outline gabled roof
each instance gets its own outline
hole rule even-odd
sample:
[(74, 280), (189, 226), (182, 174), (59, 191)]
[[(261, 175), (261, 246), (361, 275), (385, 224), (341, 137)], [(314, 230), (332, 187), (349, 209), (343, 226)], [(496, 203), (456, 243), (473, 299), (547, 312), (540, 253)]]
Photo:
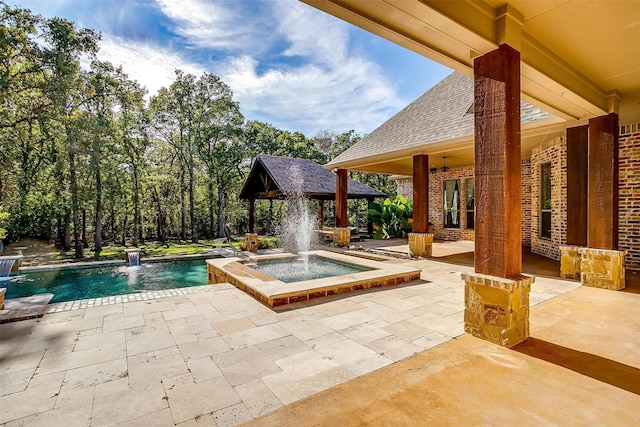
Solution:
[[(302, 194), (309, 198), (325, 200), (335, 199), (336, 181), (336, 176), (333, 172), (310, 160), (264, 155), (258, 155), (240, 194), (240, 199), (278, 199), (285, 198), (287, 194)], [(363, 198), (372, 199), (378, 197), (385, 197), (384, 194), (368, 186), (351, 179), (348, 179), (348, 198)]]
[[(472, 136), (474, 131), (474, 122), (473, 105), (474, 99), (473, 78), (457, 72), (453, 72), (437, 84), (368, 135), (335, 158), (327, 166), (351, 161), (420, 147), (439, 142)], [(521, 120), (523, 124), (553, 117), (550, 114), (522, 100), (521, 105)]]

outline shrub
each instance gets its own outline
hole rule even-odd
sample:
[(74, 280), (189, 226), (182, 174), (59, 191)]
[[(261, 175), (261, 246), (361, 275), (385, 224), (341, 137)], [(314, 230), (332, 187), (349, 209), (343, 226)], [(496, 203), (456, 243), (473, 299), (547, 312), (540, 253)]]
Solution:
[(370, 219), (377, 229), (374, 238), (379, 239), (387, 239), (395, 237), (407, 237), (407, 234), (412, 231), (412, 225), (409, 220), (412, 216), (412, 205), (407, 199), (399, 195), (392, 201), (387, 197), (383, 204), (371, 203), (369, 208), (368, 215)]

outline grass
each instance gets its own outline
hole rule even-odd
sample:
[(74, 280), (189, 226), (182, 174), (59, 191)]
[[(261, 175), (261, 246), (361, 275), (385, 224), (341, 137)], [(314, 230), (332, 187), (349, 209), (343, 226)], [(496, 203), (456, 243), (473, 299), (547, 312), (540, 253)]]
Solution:
[[(26, 247), (22, 264), (28, 266), (80, 261), (94, 261), (125, 260), (125, 249), (130, 249), (134, 246), (127, 246), (106, 244), (98, 256), (90, 248), (86, 248), (83, 253), (84, 257), (80, 260), (76, 260), (74, 250), (66, 251), (61, 251), (50, 244), (30, 239), (24, 239), (6, 247), (5, 254), (11, 254), (15, 252), (14, 247)], [(188, 241), (174, 240), (166, 242), (148, 241), (137, 246), (142, 249), (141, 258), (205, 254), (206, 251), (219, 247), (210, 240), (202, 240), (198, 243), (192, 243)], [(260, 236), (258, 240), (258, 249), (266, 249), (280, 247), (279, 238), (270, 236)], [(245, 249), (243, 236), (237, 236), (232, 245), (241, 250)], [(230, 246), (225, 243), (222, 247)]]
[[(186, 241), (174, 241), (160, 242), (150, 241), (137, 246), (142, 250), (141, 257), (145, 258), (154, 257), (204, 254), (208, 251), (217, 247), (212, 240), (202, 240), (198, 243), (193, 243)], [(24, 252), (23, 265), (37, 265), (76, 261), (74, 251), (60, 251), (51, 245), (33, 240), (16, 242), (6, 248), (5, 254), (13, 253), (12, 246), (24, 246), (28, 248)], [(110, 245), (105, 245), (98, 256), (89, 248), (83, 250), (84, 258), (80, 261), (92, 261), (125, 260), (125, 249), (130, 249), (134, 246)], [(245, 242), (235, 241), (232, 245), (239, 247)], [(222, 247), (229, 246), (223, 243)]]

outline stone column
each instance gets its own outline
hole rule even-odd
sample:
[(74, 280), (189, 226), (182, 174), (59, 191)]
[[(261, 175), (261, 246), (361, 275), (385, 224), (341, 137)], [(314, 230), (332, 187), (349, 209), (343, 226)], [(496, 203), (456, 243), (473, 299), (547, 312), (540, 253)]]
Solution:
[(433, 234), (429, 233), (428, 225), (429, 201), (429, 155), (417, 155), (413, 157), (413, 231), (408, 237), (410, 255), (426, 257), (430, 257), (432, 253)]
[(498, 49), (476, 58), (474, 64), (475, 160), (476, 219), (475, 224), (475, 274), (462, 274), (465, 285), (465, 331), (475, 336), (509, 348), (529, 337), (529, 293), (534, 277), (522, 276), (521, 215), (520, 62), (520, 53), (506, 44), (502, 44)]

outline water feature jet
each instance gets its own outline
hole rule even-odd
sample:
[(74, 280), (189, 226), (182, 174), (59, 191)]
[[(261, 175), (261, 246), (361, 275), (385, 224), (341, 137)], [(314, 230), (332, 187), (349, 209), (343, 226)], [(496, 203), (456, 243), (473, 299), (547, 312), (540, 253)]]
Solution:
[(9, 280), (9, 275), (13, 268), (15, 262), (21, 259), (24, 256), (21, 254), (18, 255), (0, 256), (0, 280)]
[(140, 255), (141, 249), (139, 248), (134, 248), (130, 249), (125, 249), (125, 252), (126, 260), (129, 266), (139, 266), (140, 264)]
[(300, 255), (304, 262), (304, 268), (308, 271), (308, 256), (307, 252), (311, 249), (315, 236), (315, 231), (318, 227), (317, 220), (309, 214), (309, 200), (304, 195), (302, 186), (303, 182), (302, 174), (298, 165), (294, 165), (289, 169), (289, 173), (293, 179), (298, 184), (294, 192), (288, 193), (286, 197), (288, 208), (288, 214), (286, 219), (282, 225), (282, 232), (284, 240), (284, 247), (285, 251), (295, 253)]

